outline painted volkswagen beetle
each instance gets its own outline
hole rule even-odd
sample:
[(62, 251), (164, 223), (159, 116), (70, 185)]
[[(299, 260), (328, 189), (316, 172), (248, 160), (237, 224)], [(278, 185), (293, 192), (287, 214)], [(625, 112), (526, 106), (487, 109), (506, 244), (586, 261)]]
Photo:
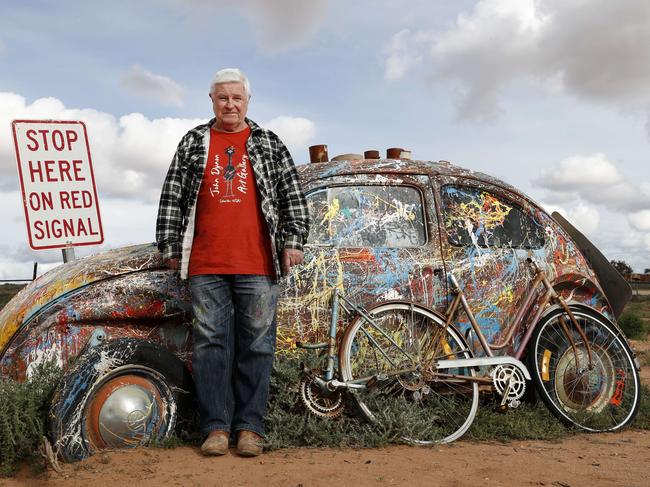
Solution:
[[(365, 308), (393, 299), (414, 301), (442, 314), (450, 298), (446, 274), (452, 272), (461, 284), (487, 340), (497, 340), (508, 317), (514, 314), (531, 281), (525, 261), (533, 257), (566, 300), (587, 305), (614, 321), (631, 295), (629, 287), (596, 249), (560, 215), (551, 216), (515, 188), (492, 177), (442, 162), (359, 158), (298, 166), (312, 216), (312, 228), (305, 252), (305, 262), (282, 280), (283, 291), (278, 312), (278, 354), (294, 354), (296, 341), (319, 341), (326, 335), (332, 291), (336, 287)], [(191, 357), (191, 310), (187, 287), (174, 272), (164, 267), (154, 244), (117, 249), (61, 265), (28, 285), (0, 313), (0, 375), (19, 380), (27, 378), (38, 364), (54, 359), (65, 371), (50, 412), (50, 436), (65, 459), (79, 459), (105, 448), (129, 447), (167, 436), (173, 431), (180, 413), (192, 400)], [(455, 323), (462, 330), (469, 329), (469, 323)]]

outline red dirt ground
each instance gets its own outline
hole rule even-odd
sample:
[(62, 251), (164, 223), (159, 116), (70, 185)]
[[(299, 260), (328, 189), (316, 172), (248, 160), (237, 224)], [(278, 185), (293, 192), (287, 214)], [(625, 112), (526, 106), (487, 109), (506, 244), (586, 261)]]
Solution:
[(62, 474), (50, 472), (39, 478), (25, 472), (13, 479), (0, 480), (1, 487), (34, 486), (119, 486), (123, 485), (154, 486), (218, 486), (311, 487), (339, 485), (360, 487), (371, 486), (443, 486), (447, 487), (504, 486), (543, 486), (566, 487), (594, 486), (647, 487), (650, 483), (650, 431), (628, 430), (620, 433), (575, 436), (558, 442), (538, 441), (516, 441), (509, 444), (461, 441), (432, 449), (402, 446), (375, 450), (313, 450), (305, 449), (276, 451), (254, 459), (238, 457), (233, 453), (224, 457), (204, 458), (197, 449), (184, 447), (171, 450), (140, 449), (133, 451), (103, 453), (81, 463), (65, 466)]

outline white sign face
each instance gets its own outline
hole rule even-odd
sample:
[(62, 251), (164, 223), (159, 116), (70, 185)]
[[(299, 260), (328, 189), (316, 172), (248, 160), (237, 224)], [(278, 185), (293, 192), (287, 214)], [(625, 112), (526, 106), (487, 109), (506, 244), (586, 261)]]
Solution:
[(16, 153), (30, 246), (34, 250), (84, 245), (99, 244), (103, 242), (103, 233), (85, 124), (78, 121), (35, 121), (17, 120), (12, 123)]

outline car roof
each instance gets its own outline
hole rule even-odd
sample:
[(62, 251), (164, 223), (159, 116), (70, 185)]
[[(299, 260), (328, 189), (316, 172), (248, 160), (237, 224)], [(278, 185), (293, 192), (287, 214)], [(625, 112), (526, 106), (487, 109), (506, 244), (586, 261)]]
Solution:
[(535, 203), (515, 187), (495, 177), (479, 172), (457, 166), (447, 161), (436, 161), (401, 159), (377, 159), (373, 160), (362, 159), (358, 160), (345, 160), (310, 163), (296, 166), (304, 183), (334, 176), (340, 176), (360, 174), (389, 174), (441, 176), (455, 177), (470, 179), (500, 187), (523, 197), (533, 203)]

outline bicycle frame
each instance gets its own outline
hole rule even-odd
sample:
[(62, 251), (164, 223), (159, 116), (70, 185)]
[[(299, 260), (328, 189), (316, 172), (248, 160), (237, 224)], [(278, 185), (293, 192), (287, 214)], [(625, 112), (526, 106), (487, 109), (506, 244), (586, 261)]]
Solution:
[[(453, 274), (449, 273), (448, 275), (454, 297), (446, 312), (446, 325), (449, 326), (453, 323), (460, 306), (465, 312), (470, 322), (472, 329), (477, 336), (482, 348), (488, 357), (494, 357), (493, 351), (503, 349), (510, 345), (515, 332), (520, 329), (524, 316), (534, 302), (538, 287), (542, 284), (546, 290), (539, 302), (537, 310), (513, 356), (516, 360), (521, 360), (536, 325), (549, 304), (553, 302), (561, 306), (569, 317), (571, 323), (580, 335), (587, 350), (588, 359), (590, 369), (593, 365), (592, 354), (588, 340), (566, 302), (559, 296), (544, 273), (532, 259), (528, 258), (527, 262), (533, 270), (535, 277), (521, 305), (507, 328), (507, 332), (501, 342), (489, 344), (480, 328), (461, 288)], [(578, 354), (575, 342), (564, 319), (560, 316), (560, 325), (571, 345), (577, 362)]]
[[(332, 299), (332, 308), (327, 342), (312, 344), (303, 344), (297, 341), (296, 346), (305, 349), (327, 349), (327, 363), (324, 372), (323, 378), (325, 382), (330, 382), (335, 386), (341, 386), (344, 384), (334, 380), (335, 363), (337, 359), (336, 349), (336, 345), (339, 311), (342, 308), (346, 314), (350, 315), (355, 313), (368, 325), (377, 331), (384, 337), (402, 354), (412, 363), (416, 363), (416, 360), (406, 351), (387, 333), (373, 321), (364, 308), (357, 305), (344, 296), (338, 289), (334, 289)], [(395, 366), (394, 362), (370, 334), (362, 328), (364, 334), (383, 357), (393, 366)], [(351, 385), (357, 384), (363, 387), (372, 377), (362, 378), (350, 382)], [(399, 370), (394, 372), (399, 374), (417, 370), (416, 368)]]

